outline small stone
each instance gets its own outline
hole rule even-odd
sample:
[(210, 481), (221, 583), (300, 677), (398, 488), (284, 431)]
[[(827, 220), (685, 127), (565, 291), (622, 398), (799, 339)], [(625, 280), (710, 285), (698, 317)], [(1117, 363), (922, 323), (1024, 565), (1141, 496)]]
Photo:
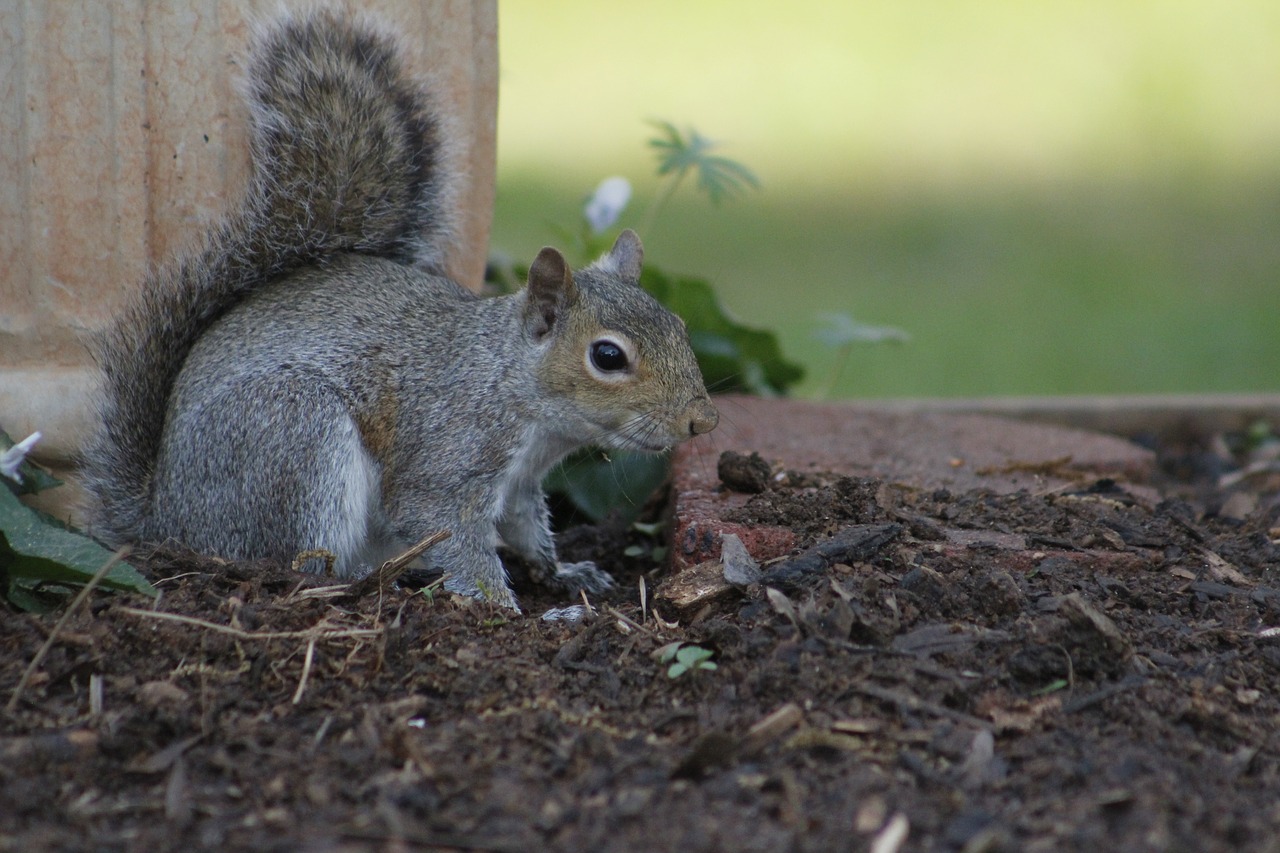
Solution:
[(181, 688), (167, 681), (150, 681), (139, 686), (137, 696), (138, 700), (143, 706), (154, 709), (167, 705), (185, 705), (189, 700), (189, 694)]
[(724, 577), (727, 582), (738, 587), (745, 587), (759, 582), (762, 575), (759, 564), (749, 553), (739, 537), (734, 534), (722, 534), (722, 556)]
[(1067, 618), (1070, 623), (1078, 628), (1091, 633), (1101, 640), (1107, 650), (1121, 660), (1129, 658), (1132, 653), (1132, 647), (1126, 636), (1111, 619), (1077, 593), (1071, 593), (1060, 600), (1059, 613)]
[(1258, 503), (1258, 496), (1250, 492), (1235, 492), (1229, 496), (1220, 509), (1219, 515), (1225, 518), (1244, 521), (1256, 510)]
[(755, 494), (763, 492), (767, 488), (772, 471), (771, 466), (755, 451), (748, 456), (732, 451), (725, 451), (720, 456), (717, 466), (717, 473), (722, 484), (728, 489), (739, 492)]

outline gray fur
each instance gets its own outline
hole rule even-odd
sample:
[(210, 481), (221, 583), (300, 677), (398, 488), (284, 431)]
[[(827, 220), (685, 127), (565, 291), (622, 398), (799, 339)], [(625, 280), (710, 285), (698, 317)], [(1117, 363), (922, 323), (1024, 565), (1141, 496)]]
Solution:
[[(448, 232), (435, 122), (426, 101), (404, 77), (388, 40), (333, 13), (322, 12), (276, 25), (256, 46), (249, 64), (254, 175), (240, 208), (210, 230), (200, 248), (153, 273), (98, 350), (104, 378), (101, 428), (85, 454), (95, 533), (112, 542), (172, 541), (229, 558), (266, 558), (286, 563), (308, 549), (333, 552), (340, 576), (358, 576), (401, 547), (443, 528), (453, 535), (427, 554), (447, 574), (446, 588), (516, 607), (496, 550), (500, 538), (533, 563), (536, 579), (566, 591), (607, 589), (610, 579), (591, 564), (561, 565), (556, 558), (540, 481), (552, 464), (585, 443), (656, 450), (713, 427), (716, 419), (681, 324), (619, 270), (638, 273), (640, 241), (629, 234), (602, 263), (573, 276), (554, 252), (550, 267), (564, 274), (537, 308), (526, 292), (482, 300), (441, 275), (439, 260)], [(592, 379), (587, 346), (605, 328), (636, 341), (641, 361), (628, 375)]]

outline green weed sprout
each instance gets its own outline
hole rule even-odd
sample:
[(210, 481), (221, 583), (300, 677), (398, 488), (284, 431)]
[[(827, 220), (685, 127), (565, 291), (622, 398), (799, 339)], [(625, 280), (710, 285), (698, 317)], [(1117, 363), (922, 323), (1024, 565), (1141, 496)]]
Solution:
[(693, 672), (698, 670), (713, 671), (717, 669), (716, 663), (710, 660), (714, 655), (713, 651), (695, 644), (676, 642), (663, 647), (659, 659), (661, 663), (670, 663), (666, 675), (671, 679), (676, 679), (688, 672)]

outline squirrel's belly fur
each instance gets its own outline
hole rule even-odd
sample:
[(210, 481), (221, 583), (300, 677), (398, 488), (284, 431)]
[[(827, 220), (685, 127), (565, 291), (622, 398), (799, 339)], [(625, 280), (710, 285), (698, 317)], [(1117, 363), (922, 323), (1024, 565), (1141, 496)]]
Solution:
[(99, 427), (82, 460), (93, 532), (111, 543), (171, 541), (228, 558), (264, 558), (287, 564), (308, 550), (331, 553), (341, 576), (358, 575), (402, 547), (443, 529), (452, 535), (428, 554), (451, 590), (517, 606), (495, 549), (500, 538), (530, 563), (534, 579), (568, 592), (605, 590), (611, 580), (589, 563), (563, 566), (557, 561), (539, 480), (556, 459), (584, 444), (657, 450), (714, 428), (717, 419), (681, 323), (637, 286), (642, 252), (637, 236), (626, 231), (602, 260), (574, 274), (557, 251), (545, 248), (531, 266), (528, 287), (510, 296), (481, 300), (442, 275), (455, 210), (441, 121), (423, 90), (403, 72), (395, 41), (370, 24), (327, 9), (281, 20), (257, 37), (246, 65), (252, 173), (241, 202), (210, 227), (196, 247), (153, 271), (95, 350), (103, 375)]

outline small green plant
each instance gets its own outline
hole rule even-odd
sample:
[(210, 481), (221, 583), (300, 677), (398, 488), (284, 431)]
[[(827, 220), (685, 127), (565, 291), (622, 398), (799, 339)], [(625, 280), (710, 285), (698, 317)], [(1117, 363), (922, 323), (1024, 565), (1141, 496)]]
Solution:
[[(90, 581), (104, 564), (113, 558), (113, 553), (55, 519), (28, 506), (19, 499), (19, 494), (30, 494), (62, 484), (25, 457), (39, 437), (38, 433), (16, 444), (4, 432), (0, 431), (0, 515), (0, 592), (11, 605), (27, 611), (48, 612), (66, 600), (74, 588)], [(157, 595), (155, 588), (132, 567), (120, 561), (100, 580), (100, 586), (107, 589), (140, 593), (152, 597)]]
[(710, 659), (715, 655), (713, 651), (696, 644), (680, 642), (673, 642), (659, 649), (659, 662), (669, 665), (667, 671), (668, 678), (676, 679), (689, 672), (717, 670), (717, 664)]
[(647, 558), (656, 564), (661, 563), (665, 558), (667, 551), (666, 546), (659, 544), (661, 532), (665, 525), (661, 522), (652, 523), (634, 522), (631, 526), (632, 530), (646, 538), (646, 542), (629, 545), (623, 552), (625, 556), (633, 558)]
[(444, 577), (439, 577), (419, 589), (417, 592), (426, 600), (429, 605), (435, 605), (437, 594), (443, 591)]

